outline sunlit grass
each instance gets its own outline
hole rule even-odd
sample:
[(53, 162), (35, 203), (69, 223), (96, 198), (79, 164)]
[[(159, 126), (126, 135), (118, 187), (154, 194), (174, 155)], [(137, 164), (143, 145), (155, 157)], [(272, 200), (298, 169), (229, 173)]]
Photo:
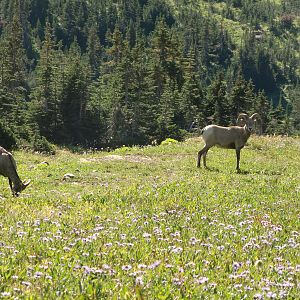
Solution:
[[(299, 237), (300, 159), (300, 140), (295, 138), (265, 137), (251, 137), (247, 146), (241, 152), (241, 175), (235, 172), (235, 151), (214, 148), (208, 153), (207, 162), (210, 169), (196, 168), (196, 156), (203, 143), (201, 138), (190, 139), (185, 142), (155, 147), (136, 148), (123, 148), (113, 152), (78, 154), (59, 149), (54, 157), (22, 152), (14, 153), (21, 179), (32, 179), (32, 184), (17, 198), (11, 197), (7, 179), (1, 177), (0, 266), (0, 298), (43, 299), (188, 299), (241, 299), (246, 296), (250, 299), (297, 299), (299, 292)], [(74, 174), (74, 178), (63, 179), (66, 173)]]

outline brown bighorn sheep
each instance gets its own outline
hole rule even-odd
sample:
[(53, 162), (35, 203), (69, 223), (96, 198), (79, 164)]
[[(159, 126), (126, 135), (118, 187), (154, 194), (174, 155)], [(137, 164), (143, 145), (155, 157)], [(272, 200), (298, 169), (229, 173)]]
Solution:
[(21, 191), (25, 189), (29, 184), (30, 180), (26, 182), (22, 182), (19, 177), (16, 168), (16, 163), (11, 153), (6, 150), (2, 147), (0, 147), (0, 175), (3, 175), (4, 177), (8, 177), (10, 187), (13, 194), (13, 195), (17, 197)]
[(205, 127), (202, 131), (202, 136), (205, 143), (204, 148), (198, 152), (198, 158), (197, 167), (200, 167), (200, 162), (202, 154), (203, 158), (204, 167), (206, 167), (206, 156), (209, 149), (215, 145), (223, 148), (234, 149), (236, 150), (236, 154), (237, 162), (236, 168), (239, 172), (240, 168), (239, 166), (240, 158), (240, 150), (243, 148), (251, 134), (253, 126), (255, 120), (260, 118), (259, 114), (255, 113), (250, 117), (246, 114), (240, 113), (237, 119), (237, 123), (244, 119), (245, 124), (243, 127), (235, 126), (226, 127), (222, 127), (217, 125), (209, 125)]

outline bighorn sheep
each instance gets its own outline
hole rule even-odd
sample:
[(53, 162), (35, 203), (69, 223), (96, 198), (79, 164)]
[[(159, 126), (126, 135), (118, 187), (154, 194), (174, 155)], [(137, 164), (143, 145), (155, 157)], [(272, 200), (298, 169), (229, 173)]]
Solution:
[(17, 197), (21, 191), (25, 189), (29, 184), (30, 180), (26, 182), (22, 182), (19, 177), (16, 168), (16, 163), (11, 153), (6, 150), (2, 147), (0, 147), (0, 175), (3, 175), (4, 177), (8, 177), (11, 190), (13, 194), (13, 195)]
[(259, 114), (255, 113), (250, 117), (246, 114), (240, 113), (237, 119), (237, 123), (244, 119), (245, 124), (243, 127), (235, 126), (226, 127), (222, 127), (217, 125), (209, 125), (205, 127), (202, 131), (202, 135), (205, 145), (203, 149), (198, 152), (198, 158), (197, 167), (200, 167), (200, 162), (202, 154), (203, 158), (204, 167), (206, 167), (206, 157), (208, 150), (212, 147), (216, 145), (223, 148), (234, 149), (236, 150), (237, 165), (236, 168), (239, 172), (240, 168), (239, 166), (240, 158), (240, 150), (243, 148), (251, 134), (253, 126), (255, 120), (260, 118)]

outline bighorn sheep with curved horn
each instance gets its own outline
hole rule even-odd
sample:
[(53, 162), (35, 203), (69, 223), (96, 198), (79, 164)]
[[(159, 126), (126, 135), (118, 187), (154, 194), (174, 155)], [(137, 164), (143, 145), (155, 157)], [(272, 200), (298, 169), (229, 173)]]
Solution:
[(10, 187), (13, 194), (13, 195), (17, 197), (21, 191), (22, 191), (29, 185), (30, 181), (30, 180), (26, 182), (22, 182), (20, 179), (16, 169), (16, 163), (11, 153), (6, 150), (2, 147), (0, 147), (0, 175), (3, 175), (4, 177), (8, 177)]
[(205, 145), (203, 149), (198, 152), (198, 158), (197, 167), (200, 167), (200, 161), (203, 154), (203, 159), (204, 167), (206, 167), (206, 156), (209, 149), (215, 145), (223, 148), (234, 149), (236, 150), (236, 154), (237, 162), (236, 168), (239, 172), (240, 168), (239, 166), (240, 158), (240, 150), (243, 148), (251, 134), (255, 120), (260, 119), (259, 113), (255, 113), (249, 117), (246, 113), (240, 113), (237, 119), (237, 123), (244, 121), (244, 127), (234, 126), (224, 127), (216, 125), (209, 125), (202, 129), (202, 135)]

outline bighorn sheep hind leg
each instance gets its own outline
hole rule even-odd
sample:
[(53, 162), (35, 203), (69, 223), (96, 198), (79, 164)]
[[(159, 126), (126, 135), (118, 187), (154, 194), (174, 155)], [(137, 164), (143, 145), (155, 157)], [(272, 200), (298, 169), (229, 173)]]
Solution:
[(199, 168), (200, 166), (201, 156), (204, 155), (204, 160), (203, 158), (204, 166), (205, 168), (206, 166), (206, 156), (207, 152), (209, 149), (209, 148), (206, 144), (205, 147), (201, 150), (198, 152), (198, 156), (197, 167)]

